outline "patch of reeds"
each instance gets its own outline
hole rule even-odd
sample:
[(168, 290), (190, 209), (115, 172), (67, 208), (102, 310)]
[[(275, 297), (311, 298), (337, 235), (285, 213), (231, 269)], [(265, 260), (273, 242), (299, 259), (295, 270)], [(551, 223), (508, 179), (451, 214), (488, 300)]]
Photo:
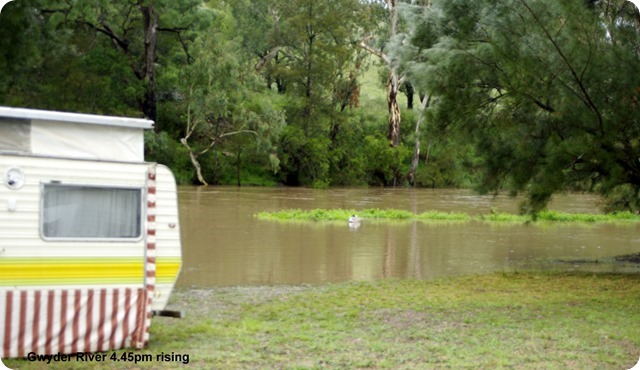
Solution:
[(573, 213), (554, 211), (544, 211), (534, 215), (521, 215), (497, 212), (493, 211), (487, 214), (475, 216), (459, 212), (446, 212), (431, 210), (416, 214), (407, 210), (370, 208), (361, 210), (347, 209), (315, 209), (309, 210), (291, 209), (272, 212), (261, 212), (257, 214), (258, 219), (289, 221), (347, 221), (351, 215), (356, 215), (365, 220), (415, 220), (427, 222), (455, 222), (476, 221), (510, 223), (549, 222), (578, 223), (597, 223), (608, 222), (612, 223), (631, 222), (640, 222), (640, 215), (627, 212), (621, 212), (602, 214)]

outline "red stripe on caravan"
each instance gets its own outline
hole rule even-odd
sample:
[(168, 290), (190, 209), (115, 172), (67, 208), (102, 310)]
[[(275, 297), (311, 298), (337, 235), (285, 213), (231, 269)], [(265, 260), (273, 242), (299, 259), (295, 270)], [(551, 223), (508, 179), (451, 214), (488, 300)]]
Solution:
[(154, 187), (149, 187), (148, 189), (148, 193), (151, 194), (156, 194), (156, 188)]
[(146, 291), (142, 290), (138, 296), (136, 307), (136, 324), (134, 333), (133, 344), (136, 348), (140, 348), (140, 346), (143, 342), (144, 338), (143, 339), (145, 324), (145, 320), (146, 304), (147, 296)]
[(156, 178), (156, 174), (151, 172), (149, 172), (148, 177), (148, 179), (153, 180), (157, 179)]
[(99, 310), (98, 333), (98, 344), (97, 351), (100, 352), (104, 351), (103, 345), (105, 334), (106, 309), (106, 299), (107, 293), (106, 289), (101, 289), (99, 295), (100, 303)]
[(73, 318), (72, 339), (71, 337), (72, 345), (71, 352), (74, 353), (78, 352), (79, 331), (79, 327), (80, 317), (79, 313), (81, 306), (81, 290), (74, 290), (74, 303)]
[(126, 347), (126, 340), (129, 334), (129, 315), (131, 304), (131, 296), (132, 294), (131, 289), (127, 288), (125, 291), (125, 301), (124, 310), (125, 314), (123, 320), (123, 329), (122, 342), (120, 348)]
[(65, 350), (65, 332), (67, 328), (68, 324), (67, 320), (68, 298), (68, 291), (64, 290), (61, 293), (61, 301), (60, 306), (61, 310), (60, 317), (60, 332), (58, 344), (59, 349), (57, 350), (63, 354)]
[(137, 348), (139, 339), (140, 339), (139, 332), (141, 330), (140, 325), (141, 321), (143, 318), (141, 315), (141, 309), (142, 311), (140, 298), (139, 296), (135, 303), (135, 324), (134, 329), (132, 332), (132, 347), (133, 347)]
[(147, 221), (151, 222), (155, 222), (156, 220), (156, 216), (154, 215), (148, 215), (147, 217)]
[(39, 334), (40, 319), (41, 299), (41, 291), (36, 291), (34, 295), (34, 306), (33, 319), (32, 336), (31, 351), (36, 352), (38, 348)]
[(54, 313), (55, 308), (54, 303), (55, 298), (54, 291), (48, 291), (47, 295), (48, 299), (47, 304), (46, 340), (45, 347), (45, 353), (49, 354), (53, 353), (52, 345), (53, 335)]
[(110, 337), (109, 345), (109, 349), (115, 349), (116, 347), (117, 323), (118, 323), (117, 319), (119, 300), (119, 295), (120, 289), (114, 289), (113, 294), (112, 306), (111, 319), (111, 325), (112, 329)]
[(11, 355), (10, 351), (11, 347), (12, 339), (11, 341), (12, 319), (13, 296), (13, 292), (7, 290), (6, 295), (6, 308), (4, 322), (4, 331), (3, 352), (6, 357), (10, 357)]
[(147, 243), (147, 249), (155, 250), (156, 248), (156, 244), (154, 243)]
[(18, 357), (25, 357), (25, 351), (24, 344), (25, 346), (26, 322), (27, 300), (27, 291), (20, 291), (20, 306), (19, 317), (18, 340)]
[(93, 328), (93, 316), (94, 296), (95, 290), (89, 289), (87, 292), (87, 307), (85, 321), (86, 319), (86, 325), (84, 339), (84, 352), (91, 352), (91, 336)]

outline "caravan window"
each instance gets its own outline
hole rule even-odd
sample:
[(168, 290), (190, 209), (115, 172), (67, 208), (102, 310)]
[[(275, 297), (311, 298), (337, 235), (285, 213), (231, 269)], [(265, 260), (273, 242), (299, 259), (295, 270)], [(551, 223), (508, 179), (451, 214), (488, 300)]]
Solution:
[(142, 234), (142, 189), (113, 188), (90, 186), (80, 186), (49, 183), (51, 184), (43, 184), (43, 191), (41, 220), (42, 234), (45, 239), (139, 239)]

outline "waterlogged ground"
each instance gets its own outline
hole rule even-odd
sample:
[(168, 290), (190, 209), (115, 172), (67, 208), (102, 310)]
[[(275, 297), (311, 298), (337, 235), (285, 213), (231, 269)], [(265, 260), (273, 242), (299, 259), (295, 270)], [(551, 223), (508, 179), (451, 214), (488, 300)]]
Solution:
[[(209, 289), (181, 289), (172, 297), (171, 308), (184, 310), (187, 315), (184, 319), (154, 318), (151, 343), (144, 351), (128, 351), (141, 356), (139, 362), (91, 363), (91, 368), (156, 369), (445, 369), (630, 369), (640, 357), (640, 274), (584, 274), (509, 273), (443, 279), (432, 281), (406, 280), (388, 280), (331, 284), (320, 287), (302, 286), (213, 288)], [(27, 361), (4, 360), (10, 368), (23, 369), (51, 368), (56, 369), (87, 369), (87, 363), (53, 363), (49, 366)], [(156, 361), (159, 353), (181, 356), (175, 361)], [(127, 354), (127, 350), (106, 353), (106, 356)]]

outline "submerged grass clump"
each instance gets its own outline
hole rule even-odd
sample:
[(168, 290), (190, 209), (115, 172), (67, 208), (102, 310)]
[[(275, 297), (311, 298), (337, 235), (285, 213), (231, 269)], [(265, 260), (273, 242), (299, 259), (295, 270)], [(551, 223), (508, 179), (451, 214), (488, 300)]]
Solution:
[(351, 210), (351, 214), (356, 214), (360, 217), (367, 219), (385, 219), (402, 220), (413, 219), (415, 216), (415, 214), (409, 211), (404, 210), (392, 209), (379, 209), (376, 208), (372, 209), (365, 209), (358, 212), (358, 211)]
[(592, 223), (597, 222), (629, 221), (640, 221), (640, 216), (629, 212), (618, 212), (606, 214), (596, 214), (574, 213), (570, 213), (554, 211), (543, 211), (538, 214), (537, 220), (544, 221), (574, 222)]
[(285, 210), (273, 212), (261, 212), (256, 215), (259, 219), (276, 220), (305, 221), (326, 221), (347, 220), (351, 215), (355, 214), (355, 210), (341, 209), (315, 209), (311, 210), (289, 209), (290, 210)]
[(471, 219), (469, 215), (462, 213), (434, 211), (433, 210), (418, 214), (406, 210), (390, 209), (380, 209), (375, 208), (371, 209), (353, 210), (355, 209), (318, 209), (308, 210), (292, 209), (273, 212), (261, 212), (257, 214), (257, 218), (268, 220), (310, 221), (347, 221), (353, 214), (363, 219), (374, 220), (402, 220), (445, 221), (467, 221)]
[(611, 222), (619, 223), (630, 222), (640, 222), (640, 215), (627, 212), (621, 212), (602, 214), (573, 213), (554, 211), (543, 211), (534, 216), (528, 215), (520, 215), (496, 212), (475, 216), (459, 212), (445, 212), (432, 210), (417, 214), (409, 211), (396, 209), (381, 209), (374, 208), (361, 210), (347, 209), (320, 209), (306, 210), (294, 209), (271, 212), (261, 212), (257, 214), (257, 218), (268, 220), (295, 221), (347, 221), (351, 215), (357, 215), (363, 219), (376, 220), (415, 220), (427, 222), (453, 222), (476, 221), (507, 223), (552, 222), (590, 223)]
[(415, 215), (416, 220), (429, 221), (467, 221), (471, 220), (471, 216), (465, 213), (455, 212), (444, 212), (432, 210)]

